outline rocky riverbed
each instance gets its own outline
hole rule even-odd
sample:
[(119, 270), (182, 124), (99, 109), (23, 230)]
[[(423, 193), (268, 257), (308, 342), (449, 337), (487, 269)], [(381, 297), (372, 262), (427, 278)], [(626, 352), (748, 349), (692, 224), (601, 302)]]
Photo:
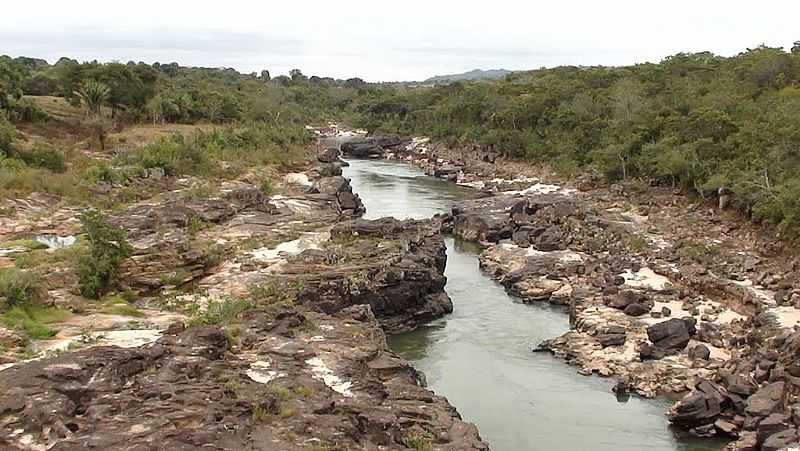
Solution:
[[(303, 171), (283, 174), (281, 183), (269, 195), (246, 177), (197, 190), (195, 180), (156, 177), (165, 189), (154, 198), (125, 207), (111, 216), (109, 221), (126, 229), (135, 254), (123, 266), (125, 293), (137, 293), (137, 316), (130, 318), (97, 309), (75, 294), (75, 274), (56, 265), (47, 280), (47, 303), (72, 313), (66, 320), (51, 325), (59, 331), (52, 339), (36, 341), (26, 355), (12, 352), (23, 340), (13, 330), (0, 329), (5, 355), (0, 371), (0, 448), (40, 450), (121, 449), (279, 449), (283, 450), (392, 449), (488, 450), (474, 425), (465, 422), (445, 399), (424, 388), (424, 377), (387, 348), (385, 332), (407, 331), (453, 310), (444, 288), (445, 249), (439, 220), (358, 219), (365, 209), (342, 174), (337, 151), (321, 151)], [(62, 236), (78, 234), (77, 208), (33, 200), (21, 202), (13, 218), (4, 219), (1, 237), (53, 233)], [(27, 251), (14, 247), (3, 254), (13, 266)]]
[(484, 249), (480, 259), (482, 268), (525, 302), (546, 302), (564, 307), (574, 325), (568, 333), (544, 342), (537, 350), (548, 351), (576, 366), (580, 373), (614, 377), (618, 394), (632, 392), (649, 398), (661, 395), (685, 396), (670, 412), (670, 421), (700, 436), (724, 435), (732, 440), (731, 449), (779, 449), (797, 443), (798, 410), (797, 351), (800, 292), (796, 271), (799, 262), (789, 249), (783, 249), (774, 236), (737, 218), (734, 213), (722, 211), (667, 188), (651, 187), (636, 181), (604, 188), (590, 175), (565, 184), (543, 170), (503, 160), (489, 149), (449, 149), (425, 139), (367, 138), (343, 145), (344, 153), (360, 157), (401, 159), (424, 169), (428, 173), (478, 190), (477, 198), (458, 204), (443, 222), (445, 229), (462, 238), (480, 243)]

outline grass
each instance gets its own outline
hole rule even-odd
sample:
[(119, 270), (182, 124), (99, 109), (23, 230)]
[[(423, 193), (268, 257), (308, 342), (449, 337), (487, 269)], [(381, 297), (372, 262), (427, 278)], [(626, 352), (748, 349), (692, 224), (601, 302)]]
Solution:
[(51, 268), (56, 265), (63, 264), (74, 267), (82, 255), (88, 251), (85, 245), (79, 237), (77, 242), (71, 246), (52, 250), (47, 249), (44, 245), (45, 249), (40, 248), (34, 249), (28, 252), (14, 256), (15, 265), (22, 269), (30, 269), (42, 267)]
[(21, 248), (25, 249), (29, 251), (47, 249), (47, 245), (44, 244), (32, 239), (21, 239), (19, 240), (15, 240), (7, 241), (0, 243), (0, 248), (4, 249)]
[(313, 389), (304, 385), (302, 385), (294, 388), (294, 392), (299, 396), (303, 398), (307, 398), (311, 397), (313, 393)]
[(200, 232), (210, 227), (212, 225), (198, 217), (192, 217), (189, 221), (186, 228), (186, 232), (190, 238), (195, 238), (198, 234)]
[(162, 275), (160, 279), (161, 284), (167, 286), (178, 286), (182, 285), (188, 276), (188, 272), (182, 269), (179, 269), (169, 274)]
[(26, 338), (31, 339), (44, 339), (49, 338), (55, 335), (57, 331), (49, 327), (48, 324), (63, 321), (70, 317), (70, 313), (64, 310), (53, 308), (34, 306), (18, 306), (13, 308), (1, 316), (0, 320), (5, 326), (23, 333)]
[(413, 432), (406, 436), (403, 440), (403, 444), (409, 448), (414, 449), (420, 451), (430, 451), (432, 448), (432, 442), (431, 438), (428, 434), (424, 433), (417, 432)]
[(275, 284), (267, 284), (260, 284), (249, 287), (250, 295), (254, 302), (260, 305), (280, 305), (291, 306), (295, 304), (291, 293), (302, 290), (302, 286), (294, 287), (282, 287)]
[(251, 415), (251, 419), (253, 423), (257, 424), (261, 424), (266, 423), (270, 420), (271, 416), (269, 412), (263, 406), (259, 405), (255, 405), (252, 409)]
[(116, 304), (107, 307), (103, 309), (104, 312), (109, 314), (139, 318), (145, 317), (146, 315), (135, 307), (127, 304)]
[(208, 304), (204, 310), (195, 312), (189, 323), (190, 326), (201, 325), (229, 325), (237, 323), (242, 313), (253, 308), (255, 306), (252, 301), (230, 297), (219, 300), (209, 300)]

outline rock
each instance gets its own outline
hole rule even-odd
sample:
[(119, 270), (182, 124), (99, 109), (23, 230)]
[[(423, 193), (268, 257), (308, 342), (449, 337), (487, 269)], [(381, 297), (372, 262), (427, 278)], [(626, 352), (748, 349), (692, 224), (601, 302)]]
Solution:
[(661, 315), (664, 317), (670, 317), (671, 315), (671, 311), (668, 307), (664, 306), (661, 310)]
[(705, 424), (707, 425), (698, 426), (690, 429), (690, 433), (698, 437), (707, 438), (715, 436), (717, 431), (714, 424)]
[(710, 350), (706, 345), (702, 344), (697, 344), (689, 350), (688, 357), (694, 360), (708, 360), (710, 357)]
[(739, 439), (732, 445), (732, 449), (739, 451), (759, 451), (756, 433), (750, 431), (746, 431), (741, 434)]
[(611, 333), (604, 333), (596, 335), (595, 337), (600, 343), (603, 347), (616, 346), (620, 346), (624, 344), (626, 340), (626, 336), (624, 332), (619, 334)]
[(663, 358), (666, 354), (663, 350), (649, 343), (645, 343), (641, 345), (639, 352), (641, 360), (657, 360)]
[(798, 437), (796, 429), (792, 428), (789, 428), (771, 435), (763, 442), (761, 449), (763, 451), (774, 451), (785, 450), (788, 448), (796, 448), (798, 445)]
[(714, 423), (715, 428), (720, 432), (729, 436), (735, 437), (739, 428), (736, 424), (730, 421), (722, 419), (717, 419)]
[(650, 311), (649, 307), (640, 303), (629, 304), (624, 310), (624, 313), (630, 316), (638, 317), (644, 315)]
[(712, 382), (704, 379), (698, 382), (693, 390), (680, 401), (676, 405), (670, 413), (669, 417), (669, 421), (675, 424), (688, 427), (708, 425), (714, 422), (715, 418), (722, 412), (722, 406), (726, 399), (723, 388)]
[(339, 156), (339, 149), (331, 147), (324, 150), (320, 152), (317, 156), (318, 161), (324, 163), (334, 163), (340, 161)]
[(618, 309), (623, 310), (630, 305), (638, 303), (643, 300), (643, 296), (638, 292), (631, 290), (624, 290), (619, 292), (616, 296), (611, 299), (608, 303), (609, 306)]
[(767, 385), (761, 388), (757, 391), (747, 400), (745, 412), (749, 415), (760, 417), (766, 416), (776, 411), (782, 402), (785, 390), (785, 384), (782, 380)]
[(673, 318), (653, 325), (647, 328), (647, 334), (649, 339), (655, 346), (664, 350), (683, 350), (688, 343), (690, 338), (686, 325), (686, 322), (680, 319)]
[(779, 413), (773, 413), (768, 416), (758, 424), (757, 431), (757, 439), (759, 443), (763, 443), (766, 439), (774, 434), (784, 431), (790, 427), (790, 415)]
[(0, 325), (0, 348), (15, 348), (23, 343), (23, 338), (19, 334), (12, 330), (6, 328)]
[(696, 327), (697, 321), (695, 318), (689, 317), (685, 317), (681, 319), (685, 324), (687, 332), (690, 336), (694, 336), (697, 332)]

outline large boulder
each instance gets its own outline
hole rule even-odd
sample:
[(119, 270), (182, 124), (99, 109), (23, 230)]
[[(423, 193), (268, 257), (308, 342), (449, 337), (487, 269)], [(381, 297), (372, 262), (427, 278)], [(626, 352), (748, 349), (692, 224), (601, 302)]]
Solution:
[(711, 424), (722, 411), (723, 406), (726, 401), (726, 395), (724, 389), (713, 382), (703, 379), (695, 385), (694, 389), (680, 401), (676, 405), (670, 414), (669, 420), (673, 423), (683, 426), (690, 427), (706, 425)]
[(796, 430), (793, 428), (789, 428), (771, 435), (765, 439), (760, 450), (764, 451), (776, 451), (788, 449), (796, 449), (798, 445), (798, 436)]
[(674, 318), (647, 327), (647, 334), (650, 341), (657, 347), (664, 350), (683, 350), (690, 340), (690, 335), (685, 321)]
[(776, 411), (781, 406), (785, 391), (785, 382), (779, 381), (767, 385), (761, 388), (752, 395), (747, 401), (745, 411), (748, 415), (758, 417), (764, 417)]

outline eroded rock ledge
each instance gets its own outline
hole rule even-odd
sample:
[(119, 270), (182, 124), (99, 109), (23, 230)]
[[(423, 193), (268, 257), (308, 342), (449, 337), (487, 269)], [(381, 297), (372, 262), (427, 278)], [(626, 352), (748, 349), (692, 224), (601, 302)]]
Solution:
[(196, 327), (185, 330), (182, 324), (173, 324), (164, 336), (150, 346), (137, 348), (99, 347), (14, 367), (0, 373), (2, 426), (0, 444), (17, 449), (83, 450), (96, 449), (142, 450), (147, 449), (203, 449), (226, 450), (265, 449), (297, 450), (320, 449), (405, 449), (407, 444), (424, 440), (437, 450), (486, 450), (474, 426), (463, 422), (446, 400), (421, 387), (415, 370), (387, 348), (381, 330), (369, 307), (361, 304), (327, 315), (287, 307), (278, 311), (255, 309), (244, 314), (239, 344), (232, 349), (229, 338), (219, 327)]
[[(78, 332), (56, 337), (57, 349), (66, 349), (79, 342), (85, 349), (25, 362), (11, 362), (0, 367), (0, 448), (28, 450), (143, 449), (279, 449), (283, 450), (376, 449), (488, 450), (474, 425), (464, 422), (447, 400), (424, 388), (424, 377), (387, 347), (384, 333), (408, 330), (452, 311), (452, 304), (443, 289), (446, 254), (439, 221), (359, 220), (364, 208), (342, 175), (337, 151), (324, 150), (306, 172), (286, 174), (277, 194), (268, 195), (247, 180), (222, 183), (211, 196), (197, 196), (189, 186), (165, 193), (115, 214), (111, 220), (127, 229), (136, 254), (124, 267), (126, 288), (147, 295), (164, 291), (174, 294), (153, 298), (177, 320), (167, 327), (152, 322), (153, 329), (97, 332), (98, 338), (123, 332), (139, 339), (124, 343), (99, 338), (84, 344)], [(54, 304), (69, 307), (71, 279), (59, 278), (49, 294)], [(243, 313), (227, 324), (186, 327), (186, 323), (215, 323), (240, 301), (249, 303)], [(156, 314), (155, 306), (141, 311)]]

